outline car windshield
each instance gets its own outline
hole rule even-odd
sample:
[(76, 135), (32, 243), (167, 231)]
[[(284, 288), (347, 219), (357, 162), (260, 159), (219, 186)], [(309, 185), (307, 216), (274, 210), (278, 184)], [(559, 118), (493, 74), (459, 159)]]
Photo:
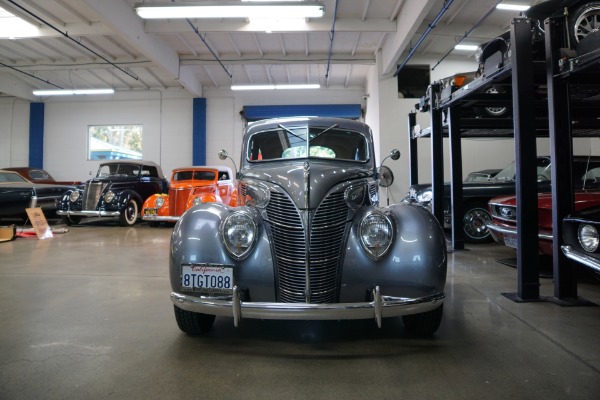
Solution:
[(173, 181), (201, 180), (204, 181), (211, 181), (215, 180), (216, 174), (214, 171), (194, 171), (190, 170), (188, 171), (178, 171), (173, 174)]
[[(537, 172), (538, 180), (551, 180), (551, 164), (549, 158), (537, 158)], [(511, 164), (506, 167), (495, 176), (492, 180), (495, 181), (514, 181), (516, 178), (516, 163), (514, 160)]]
[(140, 171), (140, 166), (135, 164), (104, 164), (99, 167), (97, 177), (101, 178), (110, 177), (137, 177)]
[(313, 158), (319, 158), (358, 161), (363, 162), (370, 158), (367, 139), (362, 133), (339, 128), (335, 125), (327, 128), (301, 126), (287, 127), (279, 124), (279, 129), (259, 132), (251, 136), (248, 143), (246, 156), (249, 161), (254, 162), (271, 160)]
[(0, 172), (0, 183), (5, 182), (28, 182), (28, 181), (16, 173), (2, 172)]

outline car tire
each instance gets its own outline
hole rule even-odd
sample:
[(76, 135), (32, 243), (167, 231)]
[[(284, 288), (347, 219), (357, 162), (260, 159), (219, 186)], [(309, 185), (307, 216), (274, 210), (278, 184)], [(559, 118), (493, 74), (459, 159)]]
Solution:
[[(475, 113), (478, 117), (485, 118), (507, 118), (513, 115), (508, 112), (512, 110), (508, 107), (496, 106), (490, 106), (486, 107), (474, 107), (473, 109)], [(484, 93), (489, 94), (502, 94), (506, 92), (504, 89), (499, 86), (493, 85), (485, 89)]]
[(177, 324), (180, 330), (190, 335), (202, 335), (211, 330), (216, 317), (212, 315), (192, 312), (181, 309), (174, 305), (174, 311)]
[(464, 216), (462, 221), (463, 227), (464, 238), (467, 243), (475, 244), (490, 243), (493, 241), (491, 234), (485, 224), (492, 219), (487, 207), (487, 204), (483, 202), (469, 202), (465, 204)]
[(405, 329), (409, 334), (417, 336), (431, 336), (437, 331), (441, 323), (443, 312), (443, 303), (438, 308), (424, 313), (408, 315), (402, 316), (402, 321)]
[(119, 224), (122, 226), (132, 226), (136, 223), (138, 216), (138, 206), (134, 199), (130, 199), (127, 205), (121, 213), (119, 217)]
[(569, 14), (568, 25), (569, 35), (572, 42), (571, 44), (574, 48), (584, 38), (593, 32), (594, 26), (600, 19), (600, 2), (596, 1), (592, 1), (582, 5)]
[(62, 222), (68, 226), (76, 225), (79, 224), (82, 218), (79, 216), (62, 216)]

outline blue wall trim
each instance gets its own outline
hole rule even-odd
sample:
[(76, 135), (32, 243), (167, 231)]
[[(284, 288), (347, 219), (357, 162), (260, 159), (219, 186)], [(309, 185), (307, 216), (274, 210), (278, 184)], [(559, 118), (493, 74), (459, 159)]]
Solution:
[(362, 117), (361, 104), (317, 104), (315, 105), (274, 105), (252, 106), (244, 106), (242, 112), (243, 117), (249, 121), (253, 121), (263, 119), (283, 117), (304, 116), (334, 117), (341, 118), (358, 119)]
[(192, 152), (193, 150), (192, 159), (193, 165), (201, 166), (206, 164), (206, 98), (193, 98), (193, 124), (192, 133), (193, 143)]
[(29, 167), (43, 168), (44, 132), (44, 123), (45, 103), (41, 102), (32, 102), (30, 105), (29, 130)]

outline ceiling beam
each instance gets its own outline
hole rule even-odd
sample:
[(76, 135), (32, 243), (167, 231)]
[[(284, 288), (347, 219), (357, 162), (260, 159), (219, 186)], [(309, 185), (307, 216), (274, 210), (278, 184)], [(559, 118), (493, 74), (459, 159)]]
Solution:
[[(16, 97), (33, 101), (40, 101), (37, 97), (32, 94), (34, 87), (26, 83), (26, 82), (20, 74), (16, 73), (10, 73), (0, 72), (0, 93), (4, 93)], [(19, 79), (14, 79), (16, 75)]]
[(156, 35), (145, 33), (143, 21), (138, 17), (127, 3), (121, 0), (82, 0), (89, 8), (96, 12), (100, 19), (108, 26), (115, 31), (131, 46), (158, 65), (172, 77), (176, 79), (190, 92), (196, 96), (202, 96), (202, 87), (197, 78), (189, 68), (181, 67), (178, 54)]
[[(329, 57), (328, 53), (312, 53), (307, 56), (303, 54), (293, 54), (287, 53), (285, 56), (280, 53), (265, 53), (261, 60), (250, 54), (242, 55), (242, 57), (231, 55), (221, 57), (220, 61), (227, 65), (238, 64), (300, 64), (304, 63), (313, 64), (320, 64), (327, 63)], [(375, 64), (375, 58), (373, 54), (367, 54), (363, 53), (352, 56), (347, 54), (333, 54), (330, 61), (335, 64), (354, 64), (371, 65)], [(204, 58), (200, 58), (190, 55), (181, 55), (181, 66), (200, 65), (212, 65), (218, 62), (207, 54)]]

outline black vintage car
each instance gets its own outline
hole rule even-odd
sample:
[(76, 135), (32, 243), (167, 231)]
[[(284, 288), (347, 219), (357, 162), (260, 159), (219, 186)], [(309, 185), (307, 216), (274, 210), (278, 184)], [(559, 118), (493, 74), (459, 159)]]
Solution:
[(69, 191), (64, 194), (58, 208), (57, 214), (62, 216), (64, 222), (68, 225), (80, 223), (82, 217), (118, 217), (120, 226), (131, 226), (135, 224), (138, 218), (139, 211), (144, 201), (150, 196), (157, 193), (165, 192), (169, 184), (164, 177), (160, 166), (153, 162), (140, 160), (118, 160), (103, 162), (99, 168), (96, 177), (88, 181), (81, 187)]
[(561, 248), (566, 257), (575, 261), (588, 268), (600, 276), (600, 207), (593, 207), (575, 213), (566, 217), (563, 221), (563, 244)]
[(0, 218), (26, 218), (26, 208), (40, 207), (46, 213), (50, 215), (56, 213), (57, 204), (62, 197), (63, 193), (74, 188), (73, 186), (53, 184), (38, 184), (28, 181), (16, 172), (3, 170), (0, 170)]
[[(515, 177), (516, 173), (516, 164), (513, 162), (492, 178), (486, 181), (463, 183), (464, 215), (463, 220), (463, 229), (465, 240), (469, 243), (485, 243), (494, 241), (486, 225), (491, 219), (488, 209), (488, 201), (493, 197), (505, 195), (512, 195), (516, 193)], [(600, 167), (600, 156), (574, 156), (572, 170), (575, 189), (583, 189), (596, 188), (600, 185), (593, 180), (584, 179), (588, 171)], [(541, 156), (537, 158), (538, 192), (551, 192), (551, 160), (549, 156)], [(429, 208), (432, 198), (432, 188), (431, 183), (414, 185), (410, 187), (409, 193), (404, 202), (416, 203)], [(450, 213), (451, 196), (450, 183), (444, 183), (444, 227), (448, 230), (451, 226), (452, 215)]]

